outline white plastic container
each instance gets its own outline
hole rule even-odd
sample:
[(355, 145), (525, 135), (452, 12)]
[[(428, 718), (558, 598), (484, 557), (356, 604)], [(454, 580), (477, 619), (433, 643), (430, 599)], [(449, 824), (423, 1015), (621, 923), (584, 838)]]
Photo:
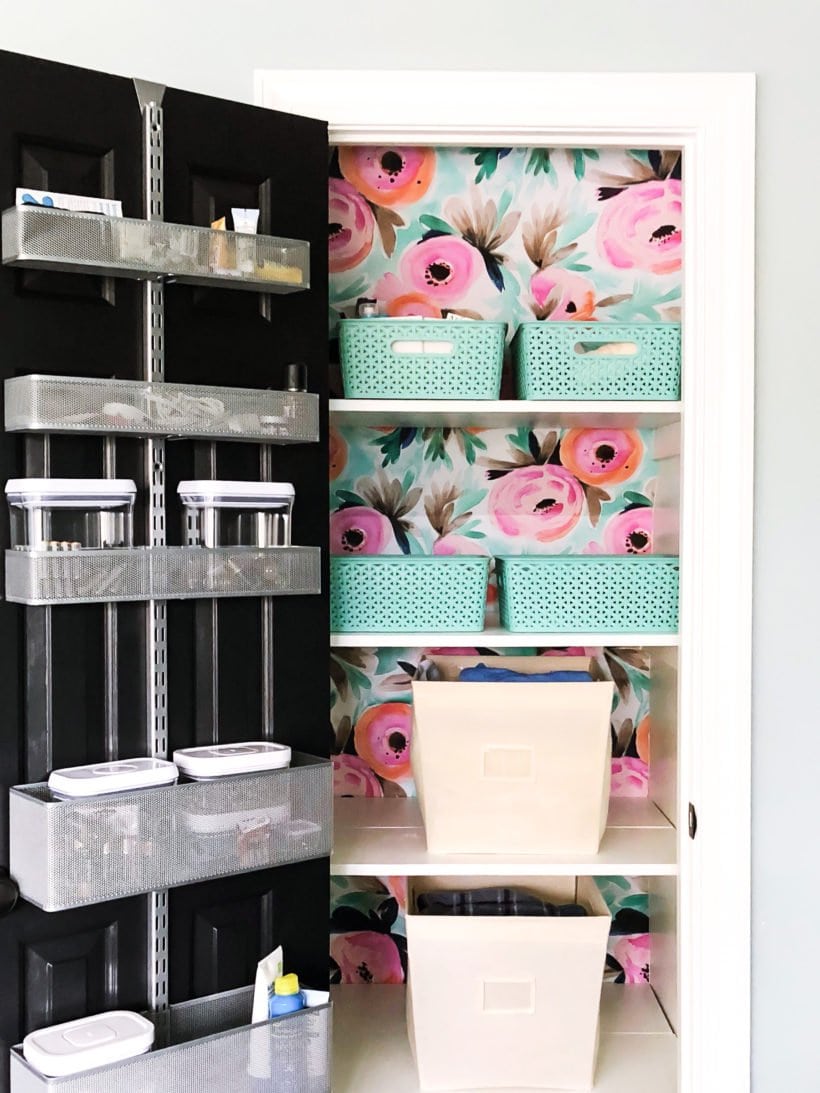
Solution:
[(129, 547), (133, 546), (133, 516), (136, 488), (134, 480), (112, 479), (75, 479), (30, 478), (8, 480), (5, 489), (11, 517), (11, 540), (13, 548), (35, 550), (66, 550)]
[[(406, 922), (408, 951), (407, 1027), (422, 1090), (535, 1089), (591, 1089), (595, 1079), (600, 1001), (611, 915), (592, 878), (464, 878), (416, 878), (412, 884)], [(491, 885), (526, 888), (555, 903), (579, 902), (587, 910), (587, 917), (480, 917), (421, 915), (414, 912), (418, 893), (447, 889), (472, 889)]]
[(150, 757), (123, 760), (58, 769), (52, 772), (48, 780), (49, 789), (58, 797), (87, 797), (171, 784), (177, 781), (179, 772), (174, 763)]
[(155, 1028), (149, 1020), (134, 1012), (121, 1010), (107, 1012), (39, 1030), (25, 1037), (22, 1047), (24, 1058), (44, 1075), (51, 1077), (66, 1076), (140, 1055), (150, 1050), (154, 1042)]
[(614, 686), (612, 682), (458, 682), (459, 670), (482, 663), (528, 674), (564, 670), (589, 672), (593, 665), (589, 658), (508, 657), (480, 656), (458, 657), (434, 656), (429, 658), (441, 674), (441, 682), (416, 681), (412, 683), (414, 721), (411, 760), (430, 853), (597, 854), (608, 814), (611, 751), (610, 714)]
[(261, 772), (288, 767), (291, 760), (291, 748), (282, 744), (255, 741), (241, 743), (206, 746), (174, 750), (173, 759), (181, 774), (192, 779), (210, 779), (239, 774)]
[(188, 480), (179, 483), (177, 491), (184, 508), (184, 527), (187, 544), (209, 547), (234, 546), (268, 547), (291, 545), (290, 525), (295, 491), (291, 483), (206, 480)]

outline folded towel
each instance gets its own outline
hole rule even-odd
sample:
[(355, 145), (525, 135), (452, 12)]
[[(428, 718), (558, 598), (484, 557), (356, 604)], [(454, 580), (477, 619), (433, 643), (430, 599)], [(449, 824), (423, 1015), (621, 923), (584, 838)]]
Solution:
[(541, 673), (527, 674), (500, 667), (490, 667), (480, 662), (477, 666), (461, 669), (458, 681), (471, 682), (567, 682), (575, 683), (584, 682), (592, 682), (592, 677), (588, 672), (563, 670), (547, 671)]
[(418, 913), (427, 915), (494, 916), (573, 917), (587, 916), (586, 909), (577, 904), (557, 905), (544, 900), (537, 894), (522, 888), (488, 887), (474, 890), (451, 890), (419, 894), (416, 902)]

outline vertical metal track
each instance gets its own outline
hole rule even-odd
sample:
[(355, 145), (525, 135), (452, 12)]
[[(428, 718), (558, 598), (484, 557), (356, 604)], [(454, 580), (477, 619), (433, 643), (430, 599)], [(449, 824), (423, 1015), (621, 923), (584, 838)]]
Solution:
[[(167, 629), (166, 602), (149, 600), (146, 609), (146, 675), (149, 748), (154, 756), (166, 758), (168, 749), (167, 718)], [(143, 117), (143, 158), (146, 214), (148, 219), (163, 220), (163, 134), (162, 89), (135, 81)], [(166, 890), (153, 892), (150, 897), (149, 984), (151, 1010), (162, 1010), (168, 1007), (168, 894)], [(145, 479), (148, 486), (147, 521), (147, 542), (149, 546), (164, 546), (166, 539), (165, 516), (165, 439), (150, 438), (145, 443)], [(143, 331), (144, 379), (154, 381), (164, 381), (164, 287), (159, 283), (147, 281), (144, 285)]]
[[(263, 597), (261, 603), (261, 634), (262, 678), (261, 682), (262, 696), (262, 730), (263, 740), (274, 740), (274, 597)], [(272, 446), (268, 444), (260, 445), (260, 480), (268, 482), (272, 480)]]
[[(26, 781), (33, 782), (44, 780), (53, 768), (53, 716), (52, 693), (53, 682), (52, 661), (52, 608), (48, 606), (25, 607), (24, 635), (26, 664), (25, 683), (26, 752), (24, 762), (24, 776)], [(48, 477), (50, 473), (50, 439), (48, 435), (26, 437), (24, 442), (25, 460), (25, 476), (30, 477)]]
[[(219, 743), (219, 601), (215, 599), (196, 600), (194, 606), (195, 628), (195, 668), (196, 674), (195, 705), (196, 739), (199, 744)], [(196, 443), (194, 470), (196, 478), (217, 479), (216, 443), (212, 442)]]
[[(104, 668), (105, 674), (104, 699), (105, 759), (112, 760), (119, 758), (118, 683), (118, 627), (117, 604), (108, 602), (104, 607)], [(107, 478), (116, 478), (116, 442), (114, 436), (106, 436), (103, 441), (103, 475)]]

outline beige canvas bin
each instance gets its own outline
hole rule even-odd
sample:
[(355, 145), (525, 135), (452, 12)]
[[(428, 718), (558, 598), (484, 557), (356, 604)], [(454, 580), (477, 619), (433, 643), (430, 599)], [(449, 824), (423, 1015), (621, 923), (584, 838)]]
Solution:
[(524, 683), (456, 682), (460, 668), (481, 663), (527, 672), (595, 669), (589, 658), (499, 657), (487, 656), (453, 657), (435, 656), (430, 659), (442, 675), (441, 682), (416, 681), (412, 684), (414, 719), (411, 760), (430, 853), (597, 854), (606, 823), (610, 779), (612, 682), (570, 683)]
[[(600, 1000), (611, 915), (592, 878), (436, 878), (419, 878), (412, 883), (406, 924), (409, 968), (407, 1003), (408, 1031), (422, 1090), (547, 1089), (590, 1090), (595, 1078)], [(414, 913), (416, 895), (426, 891), (483, 887), (497, 884), (528, 889), (555, 903), (578, 902), (588, 910), (587, 918), (426, 916)]]

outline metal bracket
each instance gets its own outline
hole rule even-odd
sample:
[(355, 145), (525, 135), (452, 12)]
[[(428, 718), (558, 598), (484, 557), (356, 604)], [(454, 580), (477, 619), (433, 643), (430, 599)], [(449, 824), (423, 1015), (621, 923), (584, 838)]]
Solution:
[[(274, 605), (272, 597), (264, 597), (261, 603), (261, 639), (262, 673), (261, 687), (262, 699), (262, 739), (273, 741), (274, 737)], [(260, 445), (260, 480), (268, 482), (272, 481), (273, 465), (271, 444)]]
[[(25, 687), (26, 749), (24, 767), (26, 781), (42, 781), (53, 768), (53, 670), (52, 607), (46, 606), (25, 608), (24, 633), (26, 662)], [(25, 458), (24, 463), (26, 477), (49, 477), (51, 467), (50, 451), (51, 441), (48, 435), (26, 437), (24, 445)]]
[[(167, 617), (165, 601), (149, 601), (146, 608), (146, 668), (148, 739), (151, 754), (160, 758), (167, 757)], [(148, 220), (162, 220), (164, 216), (163, 185), (163, 113), (161, 104), (164, 87), (135, 79), (135, 87), (142, 111), (143, 123), (143, 160), (145, 213)], [(168, 1008), (168, 890), (151, 892), (148, 982), (151, 1010), (163, 1010)], [(162, 283), (147, 280), (143, 287), (143, 378), (148, 381), (164, 381), (164, 289)], [(166, 541), (165, 516), (165, 441), (161, 438), (148, 438), (145, 443), (145, 477), (148, 485), (147, 524), (147, 542), (149, 546), (164, 546)]]

